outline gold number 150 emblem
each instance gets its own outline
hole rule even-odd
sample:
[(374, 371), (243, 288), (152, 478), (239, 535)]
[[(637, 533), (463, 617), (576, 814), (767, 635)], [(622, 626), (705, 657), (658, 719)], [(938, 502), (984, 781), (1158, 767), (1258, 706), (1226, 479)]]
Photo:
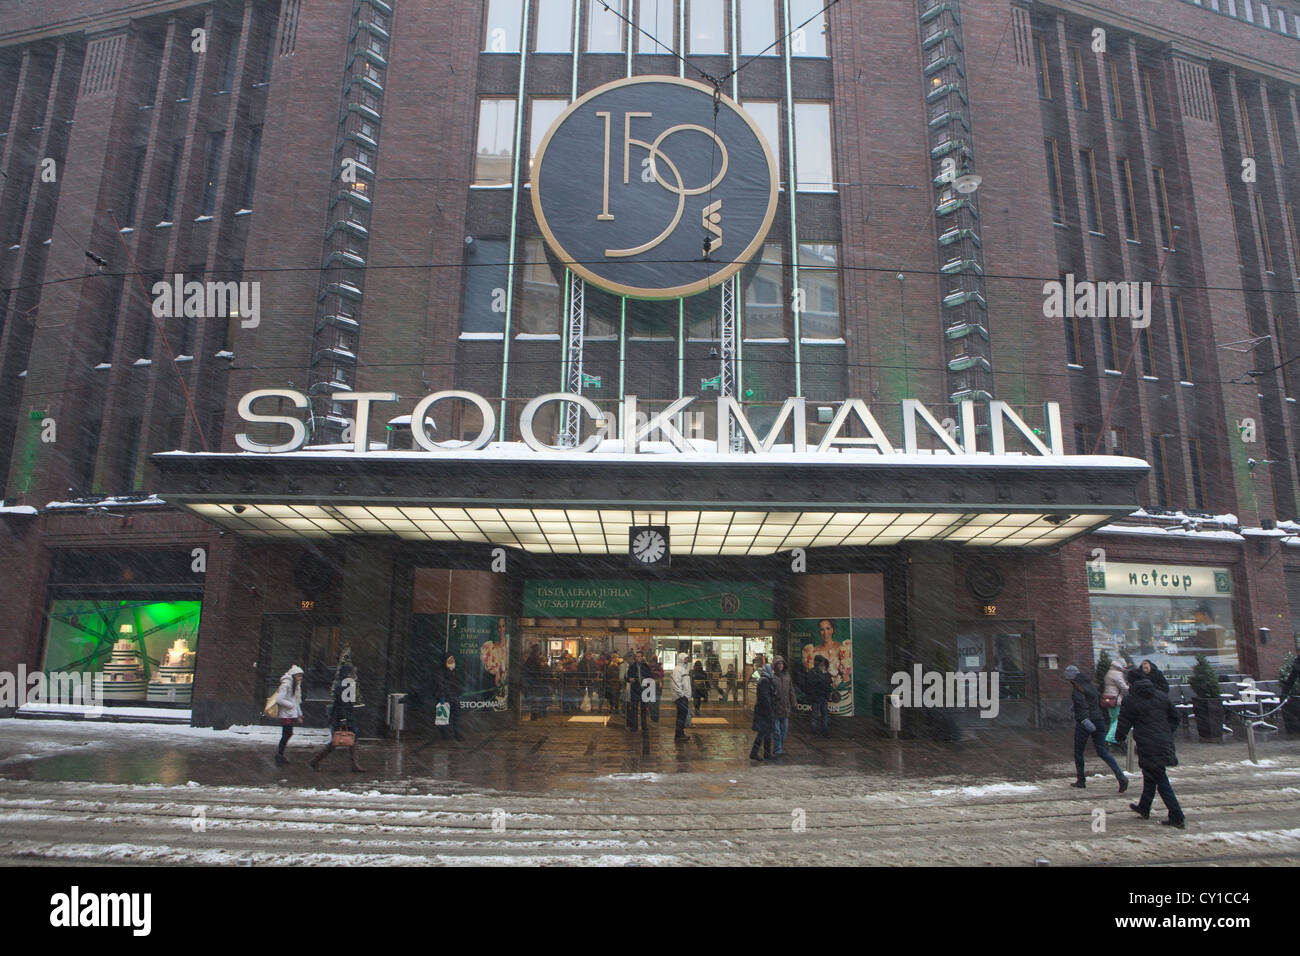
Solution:
[[(653, 249), (667, 239), (678, 226), (684, 213), (686, 198), (707, 192), (717, 187), (725, 177), (728, 166), (728, 153), (724, 142), (711, 129), (695, 124), (679, 124), (664, 130), (652, 143), (632, 137), (631, 126), (634, 118), (652, 118), (653, 113), (648, 111), (625, 111), (623, 115), (623, 161), (622, 180), (625, 185), (629, 183), (631, 147), (636, 146), (648, 151), (648, 169), (660, 186), (677, 197), (675, 213), (664, 230), (646, 243), (630, 248), (604, 250), (607, 257), (631, 257)], [(701, 186), (686, 188), (678, 168), (660, 147), (673, 134), (686, 131), (698, 132), (710, 137), (718, 149), (721, 159), (720, 169), (713, 179)], [(610, 111), (597, 111), (595, 115), (604, 119), (603, 183), (601, 212), (595, 217), (599, 221), (615, 221), (609, 209), (610, 147), (612, 118)], [(706, 242), (706, 253), (719, 248), (722, 242), (721, 215), (721, 199), (707, 205), (702, 212), (702, 225), (711, 236)], [(659, 170), (660, 160), (671, 174), (671, 182), (664, 179)]]

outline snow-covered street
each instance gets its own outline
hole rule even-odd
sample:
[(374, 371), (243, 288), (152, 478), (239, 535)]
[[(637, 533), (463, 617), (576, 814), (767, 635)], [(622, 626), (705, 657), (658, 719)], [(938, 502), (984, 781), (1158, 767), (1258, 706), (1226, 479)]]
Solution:
[[(758, 765), (726, 753), (729, 741), (719, 736), (702, 745), (645, 756), (579, 772), (568, 769), (572, 751), (625, 747), (622, 729), (583, 730), (582, 737), (548, 734), (554, 766), (515, 773), (516, 786), (483, 786), (501, 771), (499, 749), (523, 746), (528, 728), (456, 754), (417, 754), (420, 744), (370, 746), (365, 776), (346, 773), (346, 757), (333, 755), (319, 775), (301, 766), (306, 744), (290, 768), (268, 769), (266, 733), (17, 720), (0, 721), (0, 859), (8, 863), (467, 865), (897, 864), (1027, 865), (1045, 857), (1053, 865), (1300, 864), (1300, 742), (1272, 741), (1261, 747), (1261, 764), (1249, 764), (1240, 744), (1210, 745), (1179, 741), (1183, 763), (1170, 775), (1189, 820), (1185, 833), (1159, 826), (1160, 801), (1147, 821), (1127, 809), (1141, 787), (1139, 774), (1123, 797), (1090, 756), (1090, 786), (1083, 792), (1070, 789), (1068, 738), (1038, 733), (1039, 749), (1060, 744), (1044, 763), (1031, 750), (1021, 775), (972, 771), (985, 757), (983, 740), (944, 745), (913, 741), (847, 742), (815, 759), (794, 739), (786, 763)], [(895, 769), (864, 771), (852, 748), (866, 754), (894, 751)], [(924, 774), (910, 766), (946, 763), (959, 772)], [(994, 737), (994, 750), (1020, 745), (1020, 736)], [(222, 767), (239, 770), (246, 782), (222, 782)], [(150, 755), (158, 761), (152, 778), (137, 763)]]

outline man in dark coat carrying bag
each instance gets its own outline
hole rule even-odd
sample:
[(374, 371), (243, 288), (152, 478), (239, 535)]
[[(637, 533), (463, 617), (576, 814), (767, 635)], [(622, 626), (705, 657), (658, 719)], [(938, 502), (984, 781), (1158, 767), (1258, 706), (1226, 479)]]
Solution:
[(1129, 670), (1130, 692), (1121, 705), (1116, 732), (1117, 741), (1123, 742), (1131, 728), (1134, 734), (1139, 765), (1143, 774), (1143, 790), (1138, 802), (1129, 807), (1144, 818), (1148, 818), (1155, 794), (1158, 792), (1168, 811), (1168, 818), (1160, 823), (1181, 829), (1185, 829), (1185, 817), (1167, 776), (1166, 767), (1178, 765), (1173, 735), (1180, 722), (1178, 714), (1167, 695), (1160, 692), (1140, 669)]

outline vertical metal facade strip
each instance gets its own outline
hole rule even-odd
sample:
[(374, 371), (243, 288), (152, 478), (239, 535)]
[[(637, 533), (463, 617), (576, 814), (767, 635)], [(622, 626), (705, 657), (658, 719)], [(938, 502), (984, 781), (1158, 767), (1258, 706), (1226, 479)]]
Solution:
[(798, 181), (793, 107), (794, 108), (790, 51), (789, 46), (790, 22), (789, 0), (781, 0), (785, 39), (782, 44), (786, 91), (787, 121), (787, 148), (790, 172), (787, 191), (790, 215), (792, 280), (791, 301), (792, 306), (795, 379), (795, 395), (802, 398), (801, 353), (801, 297), (799, 293), (797, 206)]
[(518, 215), (520, 156), (525, 97), (530, 0), (524, 0), (521, 30), (519, 84), (517, 96), (511, 198), (510, 231), (507, 260), (508, 266), (503, 342), (501, 400), (501, 411), (498, 423), (498, 439), (505, 441), (511, 327), (518, 224)]

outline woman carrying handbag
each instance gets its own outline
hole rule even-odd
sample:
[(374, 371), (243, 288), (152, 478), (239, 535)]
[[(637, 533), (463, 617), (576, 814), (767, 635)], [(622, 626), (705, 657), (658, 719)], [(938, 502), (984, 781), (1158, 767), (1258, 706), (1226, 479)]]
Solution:
[(313, 757), (309, 764), (313, 770), (320, 771), (320, 761), (337, 747), (347, 747), (351, 757), (351, 771), (364, 772), (358, 761), (357, 728), (354, 717), (354, 709), (362, 705), (356, 667), (351, 663), (350, 648), (345, 648), (339, 659), (332, 690), (332, 702), (329, 710), (331, 738), (324, 748)]

